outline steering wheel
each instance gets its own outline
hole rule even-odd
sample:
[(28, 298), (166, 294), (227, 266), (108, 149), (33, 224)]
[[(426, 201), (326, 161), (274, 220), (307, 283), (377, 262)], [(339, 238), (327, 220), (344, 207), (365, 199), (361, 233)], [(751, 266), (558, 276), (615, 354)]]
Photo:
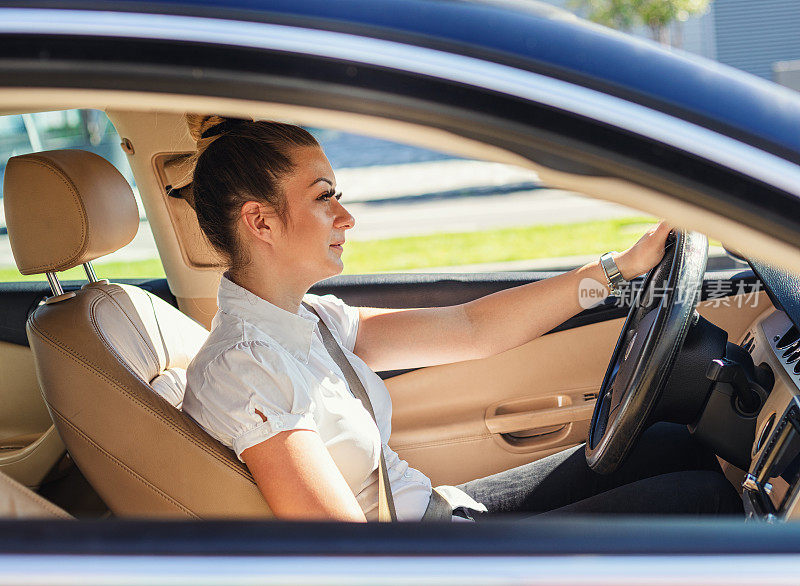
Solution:
[(675, 365), (677, 356), (691, 326), (697, 319), (695, 308), (700, 297), (707, 259), (708, 241), (701, 233), (673, 231), (668, 237), (663, 258), (645, 277), (644, 283), (631, 307), (614, 350), (600, 390), (593, 414), (585, 450), (588, 465), (596, 472), (606, 474), (613, 472), (624, 460), (650, 422), (649, 418), (658, 402)]

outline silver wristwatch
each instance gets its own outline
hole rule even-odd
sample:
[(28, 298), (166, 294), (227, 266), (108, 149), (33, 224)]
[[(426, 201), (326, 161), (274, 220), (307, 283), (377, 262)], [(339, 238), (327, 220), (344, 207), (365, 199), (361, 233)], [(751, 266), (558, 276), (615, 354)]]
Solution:
[(616, 264), (612, 255), (616, 253), (616, 251), (604, 253), (600, 258), (600, 264), (606, 278), (611, 295), (619, 297), (621, 294), (620, 285), (626, 281), (622, 276)]

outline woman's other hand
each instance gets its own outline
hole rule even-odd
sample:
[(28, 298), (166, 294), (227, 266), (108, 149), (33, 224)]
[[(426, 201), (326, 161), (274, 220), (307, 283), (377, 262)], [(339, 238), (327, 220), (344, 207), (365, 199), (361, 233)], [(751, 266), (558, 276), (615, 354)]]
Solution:
[(663, 257), (666, 240), (672, 227), (663, 220), (649, 230), (630, 248), (615, 256), (615, 261), (624, 279), (630, 280), (652, 269)]

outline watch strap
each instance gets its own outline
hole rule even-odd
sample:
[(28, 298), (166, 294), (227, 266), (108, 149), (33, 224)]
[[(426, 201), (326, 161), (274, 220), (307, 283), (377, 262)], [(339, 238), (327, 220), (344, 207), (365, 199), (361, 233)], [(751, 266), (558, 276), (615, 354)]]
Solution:
[(618, 296), (621, 294), (620, 284), (626, 282), (614, 260), (613, 255), (616, 251), (612, 252), (607, 252), (600, 257), (600, 264), (607, 281), (607, 282), (611, 295)]

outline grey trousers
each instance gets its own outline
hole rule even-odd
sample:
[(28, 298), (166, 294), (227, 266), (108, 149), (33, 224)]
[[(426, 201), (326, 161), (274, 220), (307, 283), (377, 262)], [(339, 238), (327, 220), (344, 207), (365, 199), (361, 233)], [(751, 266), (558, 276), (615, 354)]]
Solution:
[(463, 484), (458, 487), (488, 508), (488, 513), (473, 513), (477, 521), (487, 515), (516, 515), (520, 516), (582, 514), (729, 515), (743, 515), (741, 497), (722, 473), (716, 457), (689, 434), (685, 426), (659, 422), (644, 433), (626, 461), (613, 474), (603, 475), (593, 472), (586, 462), (583, 444), (522, 466)]

